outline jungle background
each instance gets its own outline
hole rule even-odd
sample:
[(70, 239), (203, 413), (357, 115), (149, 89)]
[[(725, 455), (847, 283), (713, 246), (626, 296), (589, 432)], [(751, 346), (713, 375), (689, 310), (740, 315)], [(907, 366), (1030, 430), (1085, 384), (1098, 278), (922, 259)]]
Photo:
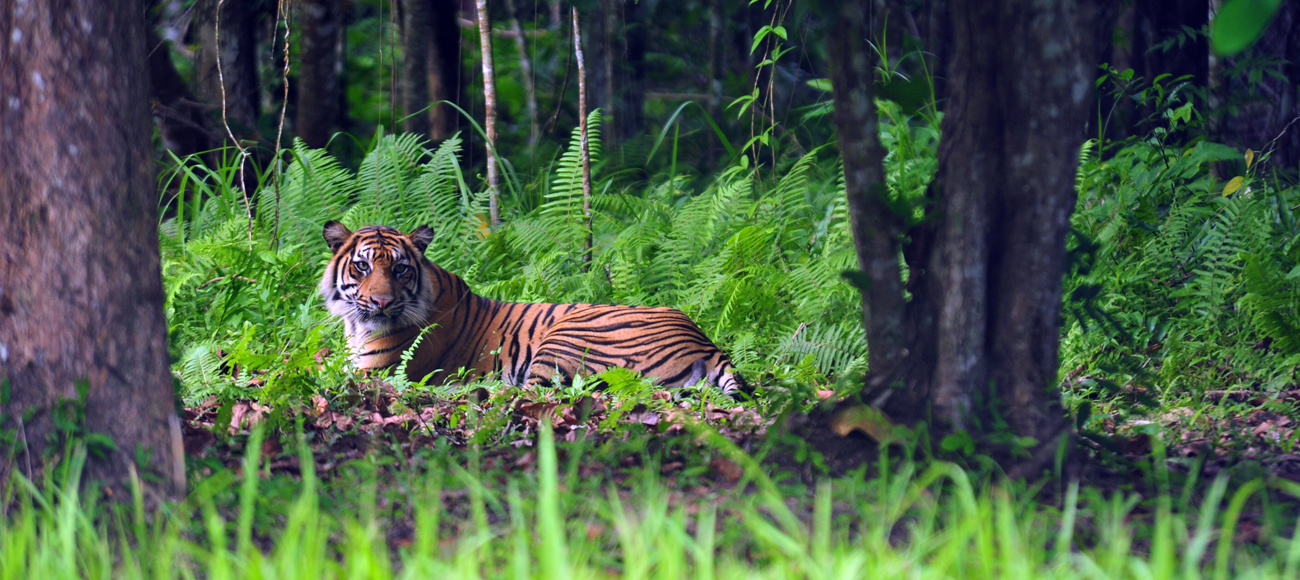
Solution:
[[(1061, 290), (1059, 368), (1053, 385), (1072, 436), (1032, 477), (1008, 477), (1008, 458), (1028, 456), (1036, 444), (1013, 430), (1014, 414), (991, 387), (973, 427), (893, 421), (877, 410), (862, 295), (872, 286), (860, 269), (833, 88), (835, 1), (460, 2), (448, 0), (157, 0), (145, 10), (152, 154), (169, 360), (180, 415), (186, 485), (182, 503), (156, 505), (142, 490), (152, 477), (145, 453), (128, 500), (80, 484), (86, 462), (117, 448), (86, 424), (96, 410), (83, 385), (58, 408), (44, 466), (17, 465), (4, 485), (0, 577), (656, 577), (825, 576), (1294, 577), (1300, 570), (1300, 384), (1300, 259), (1294, 211), (1300, 204), (1300, 5), (1290, 2), (1136, 0), (1101, 4), (1086, 31), (1092, 105), (1072, 138), (1077, 168)], [(528, 393), (492, 380), (435, 385), (350, 368), (340, 326), (322, 307), (318, 280), (329, 256), (320, 229), (330, 219), (438, 232), (426, 255), (494, 300), (668, 305), (685, 311), (732, 358), (755, 391), (736, 400), (707, 388), (672, 393), (631, 372), (613, 371)], [(863, 1), (885, 196), (913, 237), (931, 220), (955, 46), (949, 0)], [(1216, 45), (1215, 19), (1234, 10), (1271, 14), (1261, 32), (1233, 52)], [(484, 87), (484, 36), (490, 39), (495, 87)], [(588, 192), (579, 143), (584, 119), (590, 143)], [(903, 280), (912, 279), (910, 254), (900, 249)], [(580, 76), (574, 22), (583, 41)], [(28, 439), (6, 434), (11, 450)]]

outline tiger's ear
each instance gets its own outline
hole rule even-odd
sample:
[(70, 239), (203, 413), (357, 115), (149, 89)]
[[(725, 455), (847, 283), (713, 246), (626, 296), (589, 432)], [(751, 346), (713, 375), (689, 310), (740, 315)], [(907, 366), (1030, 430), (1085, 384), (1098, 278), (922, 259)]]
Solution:
[(331, 253), (337, 253), (339, 249), (348, 239), (353, 234), (340, 222), (331, 220), (324, 225), (323, 234)]
[(421, 225), (407, 236), (416, 248), (420, 254), (423, 254), (434, 238), (434, 231), (426, 225)]

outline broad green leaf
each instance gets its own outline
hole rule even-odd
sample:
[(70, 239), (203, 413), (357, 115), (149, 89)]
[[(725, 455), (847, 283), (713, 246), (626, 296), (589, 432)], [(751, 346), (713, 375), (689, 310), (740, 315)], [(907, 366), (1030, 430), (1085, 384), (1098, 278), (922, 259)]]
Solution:
[(750, 54), (753, 54), (766, 36), (772, 31), (772, 27), (769, 25), (765, 25), (755, 33), (753, 42), (751, 47)]
[(830, 80), (825, 78), (820, 79), (811, 79), (804, 82), (809, 86), (814, 89), (822, 91), (829, 92), (833, 89)]
[(1255, 42), (1263, 33), (1281, 4), (1281, 0), (1226, 0), (1223, 4), (1211, 25), (1210, 41), (1211, 47), (1217, 55), (1228, 56), (1241, 52)]
[(1244, 184), (1244, 176), (1239, 176), (1232, 179), (1225, 185), (1222, 195), (1226, 197), (1239, 190)]

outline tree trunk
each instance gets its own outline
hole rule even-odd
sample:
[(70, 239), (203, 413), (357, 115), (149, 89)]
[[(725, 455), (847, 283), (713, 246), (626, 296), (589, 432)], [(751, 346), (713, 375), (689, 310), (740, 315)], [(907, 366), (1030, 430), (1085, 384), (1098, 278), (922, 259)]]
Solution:
[[(256, 29), (258, 1), (254, 0), (204, 0), (196, 5), (196, 26), (202, 47), (196, 65), (196, 76), (205, 102), (217, 105), (225, 104), (225, 119), (237, 138), (254, 138), (258, 134), (256, 125), (260, 112), (260, 93), (256, 49)], [(217, 18), (218, 8), (220, 12), (219, 28)]]
[(87, 475), (106, 484), (116, 498), (130, 498), (127, 486), (132, 471), (158, 474), (163, 484), (157, 487), (141, 476), (148, 491), (175, 498), (184, 491), (184, 468), (180, 426), (169, 368), (157, 232), (157, 199), (151, 158), (145, 20), (139, 0), (75, 0), (54, 5), (34, 2), (24, 11), (7, 2), (0, 10), (0, 32), (6, 40), (0, 51), (0, 91), (6, 102), (0, 109), (0, 219), (0, 381), (8, 381), (13, 396), (3, 405), (4, 429), (17, 435), (15, 463), (10, 465), (4, 452), (0, 472), (5, 482), (12, 466), (39, 482), (40, 459), (62, 451), (48, 442), (56, 433), (51, 416), (78, 399), (77, 382), (86, 381), (84, 431), (108, 435), (117, 447), (102, 457), (90, 456)]
[(403, 129), (407, 132), (429, 135), (431, 126), (431, 118), (424, 109), (430, 106), (429, 52), (432, 45), (433, 8), (429, 0), (402, 0), (402, 46), (403, 50), (400, 89), (404, 119)]
[[(430, 44), (427, 53), (428, 62), (426, 69), (428, 80), (430, 102), (462, 103), (461, 34), (457, 21), (459, 17), (459, 8), (456, 0), (433, 0)], [(460, 128), (460, 113), (453, 108), (444, 104), (438, 104), (429, 109), (430, 139), (439, 141), (449, 137)]]
[(949, 0), (928, 0), (926, 18), (926, 34), (925, 48), (927, 64), (934, 88), (936, 100), (942, 103), (946, 98), (948, 64), (951, 59), (951, 22), (949, 17), (948, 6)]
[(584, 28), (576, 34), (585, 39), (584, 48), (585, 63), (587, 71), (587, 103), (591, 110), (603, 109), (606, 130), (603, 132), (606, 143), (606, 150), (610, 150), (608, 142), (613, 131), (611, 129), (617, 121), (610, 119), (612, 115), (610, 109), (612, 94), (606, 91), (612, 86), (607, 77), (608, 68), (606, 64), (608, 52), (606, 28), (607, 20), (606, 15), (610, 9), (610, 0), (597, 0), (585, 21)]
[[(709, 41), (709, 63), (708, 112), (715, 122), (720, 122), (722, 118), (722, 105), (721, 101), (724, 53), (725, 48), (722, 42), (722, 35), (725, 12), (725, 5), (723, 0), (710, 0)], [(708, 131), (708, 159), (711, 167), (716, 166), (718, 145), (716, 136), (712, 131)]]
[(587, 88), (585, 64), (578, 11), (576, 7), (571, 7), (574, 36), (574, 51), (577, 63), (579, 92), (580, 156), (582, 168), (583, 208), (585, 236), (584, 249), (582, 259), (582, 272), (587, 273), (590, 267), (592, 243), (591, 198), (592, 193), (587, 114)]
[(869, 366), (874, 380), (890, 377), (906, 355), (907, 338), (903, 321), (906, 306), (898, 258), (905, 225), (902, 217), (890, 208), (884, 183), (883, 162), (885, 153), (878, 140), (877, 115), (873, 100), (874, 63), (867, 41), (869, 34), (867, 1), (845, 1), (831, 18), (833, 23), (827, 47), (830, 64), (838, 139), (844, 172), (849, 213), (860, 270), (868, 275), (872, 283), (863, 293), (863, 317), (869, 345)]
[(322, 148), (326, 146), (338, 119), (339, 93), (341, 89), (338, 67), (342, 45), (340, 37), (343, 33), (340, 0), (303, 0), (299, 6), (299, 28), (301, 51), (298, 78), (296, 122), (297, 133), (309, 147)]
[(500, 177), (497, 165), (497, 153), (495, 149), (497, 141), (496, 116), (497, 102), (496, 98), (495, 75), (492, 50), (492, 28), (488, 13), (487, 0), (477, 0), (476, 5), (480, 38), (481, 56), (485, 102), (486, 171), (489, 190), (489, 210), (491, 227), (496, 228), (500, 222), (499, 200), (500, 196)]
[[(871, 378), (863, 394), (897, 419), (930, 421), (939, 434), (965, 430), (990, 452), (1032, 473), (1052, 457), (1061, 436), (1070, 434), (1057, 387), (1060, 297), (1069, 219), (1075, 203), (1074, 181), (1079, 147), (1092, 96), (1092, 6), (1065, 0), (1030, 6), (1008, 0), (951, 0), (952, 56), (936, 179), (930, 190), (937, 208), (928, 224), (902, 231), (902, 219), (913, 207), (890, 198), (882, 184), (869, 89), (871, 61), (853, 5), (842, 5), (832, 37), (836, 114), (859, 261), (870, 282), (863, 301), (870, 351)], [(903, 304), (896, 257), (902, 239), (911, 240), (902, 248), (911, 272), (907, 285), (913, 299)]]

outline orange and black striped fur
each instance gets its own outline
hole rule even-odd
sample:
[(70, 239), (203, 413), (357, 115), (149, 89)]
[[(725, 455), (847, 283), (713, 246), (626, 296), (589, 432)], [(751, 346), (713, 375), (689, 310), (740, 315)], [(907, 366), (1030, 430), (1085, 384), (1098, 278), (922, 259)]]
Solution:
[(363, 369), (380, 369), (398, 364), (401, 356), (427, 327), (406, 370), (413, 381), (432, 374), (430, 384), (441, 384), (464, 368), (474, 377), (496, 372), (509, 385), (530, 385), (551, 380), (558, 371), (565, 378), (621, 367), (640, 372), (667, 387), (693, 386), (703, 382), (719, 386), (728, 394), (745, 385), (729, 360), (686, 315), (676, 309), (610, 305), (499, 302), (474, 294), (461, 278), (431, 263), (423, 254), (435, 235), (424, 225), (407, 235), (385, 226), (365, 226), (354, 233), (335, 220), (324, 226), (324, 236), (333, 255), (322, 279), (321, 290), (329, 311), (342, 319), (355, 362)]

